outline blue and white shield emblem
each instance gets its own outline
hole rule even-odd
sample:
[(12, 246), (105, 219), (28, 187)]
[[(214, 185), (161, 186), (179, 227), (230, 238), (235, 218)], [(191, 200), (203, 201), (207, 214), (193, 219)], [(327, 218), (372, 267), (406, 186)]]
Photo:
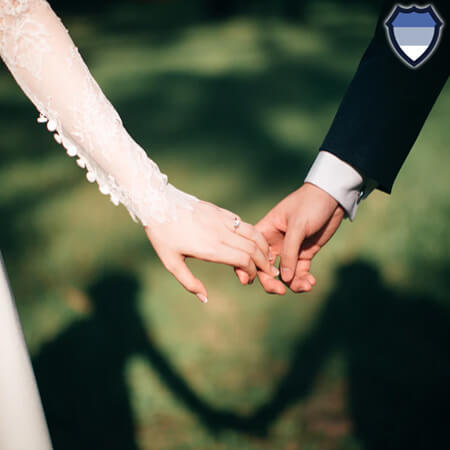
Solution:
[(421, 7), (414, 5), (405, 7), (398, 4), (390, 14), (385, 22), (389, 41), (393, 49), (400, 58), (410, 66), (414, 68), (425, 62), (432, 54), (436, 48), (440, 38), (443, 22), (432, 5)]

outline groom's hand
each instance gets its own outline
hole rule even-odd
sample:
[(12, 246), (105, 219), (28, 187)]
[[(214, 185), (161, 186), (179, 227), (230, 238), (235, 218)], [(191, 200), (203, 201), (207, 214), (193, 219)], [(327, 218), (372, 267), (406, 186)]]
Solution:
[[(256, 226), (266, 239), (270, 247), (274, 259), (280, 254), (281, 279), (295, 292), (308, 292), (315, 283), (314, 277), (309, 273), (311, 261), (314, 256), (328, 241), (333, 235), (339, 226), (344, 216), (344, 211), (334, 198), (326, 192), (312, 184), (305, 183), (302, 187), (290, 194), (274, 207)], [(259, 271), (258, 277), (264, 289), (269, 293), (284, 294), (286, 290), (282, 282)]]

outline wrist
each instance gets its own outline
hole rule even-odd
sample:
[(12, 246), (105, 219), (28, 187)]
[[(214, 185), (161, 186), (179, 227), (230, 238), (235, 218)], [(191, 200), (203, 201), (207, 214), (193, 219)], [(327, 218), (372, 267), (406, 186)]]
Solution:
[(314, 184), (309, 182), (305, 182), (301, 188), (316, 202), (323, 208), (330, 211), (334, 211), (339, 205), (338, 201), (330, 194), (325, 190), (318, 186)]
[(178, 221), (187, 214), (191, 216), (196, 206), (201, 200), (176, 188), (172, 184), (168, 183), (161, 189), (157, 193), (157, 197), (149, 197), (142, 206), (142, 211), (141, 216), (144, 220), (140, 219), (145, 228), (149, 228), (157, 224), (170, 224)]

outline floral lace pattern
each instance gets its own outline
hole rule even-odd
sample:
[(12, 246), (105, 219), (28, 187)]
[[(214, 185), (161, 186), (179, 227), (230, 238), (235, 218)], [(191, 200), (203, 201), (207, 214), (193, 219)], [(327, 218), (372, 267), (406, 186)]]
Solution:
[(6, 15), (17, 15), (26, 11), (34, 0), (2, 0), (0, 3), (1, 5), (2, 13)]
[(89, 182), (97, 182), (101, 193), (109, 195), (115, 206), (122, 202), (134, 220), (139, 219), (145, 227), (152, 220), (163, 222), (176, 219), (177, 208), (192, 208), (195, 198), (178, 190), (168, 183), (167, 178), (145, 152), (127, 133), (119, 116), (91, 75), (64, 27), (45, 0), (0, 0), (0, 55), (22, 89), (40, 112), (38, 122), (45, 124), (48, 130), (53, 133), (56, 141), (63, 146), (70, 157), (77, 157), (76, 163), (87, 170), (86, 177)]

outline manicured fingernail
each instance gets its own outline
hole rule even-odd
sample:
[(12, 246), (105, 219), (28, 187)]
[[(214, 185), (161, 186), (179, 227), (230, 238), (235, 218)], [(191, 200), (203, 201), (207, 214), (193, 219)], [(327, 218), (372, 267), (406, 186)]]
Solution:
[(200, 294), (196, 294), (200, 301), (205, 304), (208, 302), (208, 298), (202, 294), (198, 293)]
[(269, 246), (268, 255), (269, 262), (272, 262), (274, 259), (273, 255), (271, 251), (271, 249)]
[(272, 273), (275, 277), (279, 276), (280, 273), (278, 269), (274, 266), (272, 266)]
[(282, 268), (281, 271), (282, 277), (284, 281), (290, 281), (293, 275), (293, 273), (291, 269), (287, 268)]

